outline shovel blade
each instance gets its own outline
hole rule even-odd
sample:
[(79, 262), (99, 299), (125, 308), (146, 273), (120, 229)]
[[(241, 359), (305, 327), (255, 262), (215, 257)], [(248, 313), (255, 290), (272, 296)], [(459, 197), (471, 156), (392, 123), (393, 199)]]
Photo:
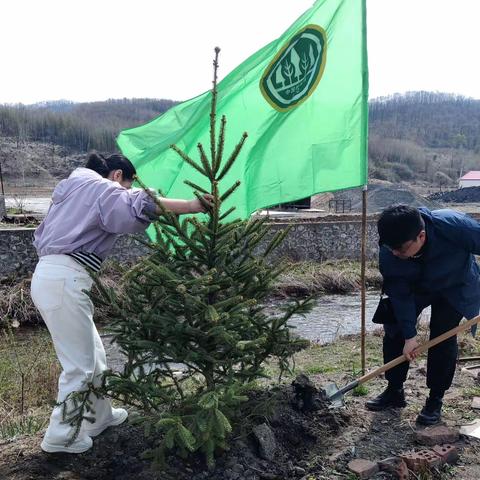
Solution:
[(330, 402), (330, 408), (341, 408), (344, 404), (344, 398), (343, 394), (335, 383), (330, 383), (325, 386), (324, 390), (326, 395), (326, 399)]

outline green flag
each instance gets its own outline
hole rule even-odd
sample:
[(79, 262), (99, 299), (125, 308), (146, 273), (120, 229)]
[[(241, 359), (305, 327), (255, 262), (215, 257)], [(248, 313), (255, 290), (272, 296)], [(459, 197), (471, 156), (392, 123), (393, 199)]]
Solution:
[[(237, 217), (246, 218), (257, 209), (304, 198), (317, 193), (364, 185), (367, 181), (367, 126), (368, 74), (366, 48), (365, 0), (317, 0), (283, 35), (254, 54), (218, 83), (217, 114), (227, 116), (225, 152), (227, 158), (246, 130), (249, 136), (239, 156), (222, 184), (228, 186), (238, 179), (242, 184), (225, 204), (224, 209), (235, 206)], [(168, 146), (175, 144), (193, 158), (198, 159), (197, 143), (202, 142), (207, 149), (209, 145), (209, 120), (211, 93), (207, 92), (197, 97), (181, 103), (147, 124), (121, 132), (117, 140), (120, 149), (134, 164), (141, 179), (151, 187), (159, 188), (166, 196), (178, 198), (192, 198), (192, 190), (182, 182), (189, 179), (202, 187), (206, 186), (204, 178)]]

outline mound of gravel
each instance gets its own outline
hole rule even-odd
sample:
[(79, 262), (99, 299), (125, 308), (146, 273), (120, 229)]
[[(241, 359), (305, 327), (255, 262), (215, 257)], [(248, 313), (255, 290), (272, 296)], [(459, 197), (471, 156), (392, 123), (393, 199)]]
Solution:
[[(424, 206), (430, 209), (434, 209), (441, 208), (441, 204), (435, 200), (424, 197), (403, 186), (400, 188), (394, 186), (378, 185), (373, 184), (368, 186), (367, 199), (367, 209), (368, 213), (376, 213), (394, 204), (404, 204), (416, 207)], [(335, 200), (351, 200), (351, 212), (361, 212), (362, 208), (362, 190), (359, 188), (335, 192)]]
[(480, 186), (469, 187), (461, 188), (456, 190), (445, 192), (438, 192), (427, 197), (432, 200), (437, 201), (451, 203), (476, 203), (480, 202)]

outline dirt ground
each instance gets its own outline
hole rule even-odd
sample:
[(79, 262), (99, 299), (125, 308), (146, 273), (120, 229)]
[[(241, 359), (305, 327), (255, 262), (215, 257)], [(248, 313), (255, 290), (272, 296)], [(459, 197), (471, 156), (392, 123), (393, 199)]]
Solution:
[[(142, 452), (151, 446), (152, 440), (145, 440), (141, 426), (128, 424), (108, 430), (95, 440), (93, 449), (85, 454), (77, 455), (43, 453), (40, 449), (41, 434), (0, 443), (0, 478), (7, 480), (85, 480), (89, 479), (122, 480), (188, 480), (276, 480), (297, 479), (310, 480), (351, 479), (356, 478), (348, 471), (347, 462), (353, 458), (363, 458), (377, 461), (404, 451), (421, 448), (415, 441), (415, 419), (425, 400), (427, 392), (425, 385), (425, 362), (422, 358), (417, 365), (412, 365), (406, 385), (408, 404), (407, 408), (384, 412), (370, 412), (364, 406), (366, 398), (348, 394), (343, 409), (328, 409), (325, 403), (319, 401), (317, 411), (302, 412), (290, 383), (266, 391), (260, 390), (252, 393), (251, 401), (258, 405), (257, 414), (246, 418), (234, 433), (231, 450), (219, 455), (214, 471), (207, 471), (201, 457), (188, 461), (170, 458), (166, 469), (160, 472), (152, 470), (148, 461), (142, 459)], [(459, 365), (453, 386), (446, 395), (443, 418), (445, 424), (453, 427), (468, 423), (480, 414), (471, 409), (472, 395), (480, 395), (480, 382), (461, 371)], [(446, 466), (427, 477), (412, 476), (409, 478), (475, 480), (480, 479), (480, 441), (462, 436), (456, 445), (460, 453), (460, 461), (454, 466)], [(252, 426), (265, 422), (274, 433), (278, 449), (272, 460), (260, 459), (257, 445), (249, 431)], [(347, 376), (336, 374), (309, 374), (309, 378), (319, 387), (333, 380), (342, 385), (351, 379)], [(384, 385), (382, 378), (369, 382), (369, 397), (381, 391)], [(377, 479), (394, 478), (381, 471), (372, 478)]]

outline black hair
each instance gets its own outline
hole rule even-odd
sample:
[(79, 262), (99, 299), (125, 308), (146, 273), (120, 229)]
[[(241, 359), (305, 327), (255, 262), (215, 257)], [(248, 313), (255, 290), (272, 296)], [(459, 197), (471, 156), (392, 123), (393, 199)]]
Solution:
[(88, 155), (85, 167), (95, 171), (105, 178), (114, 170), (122, 170), (124, 180), (131, 181), (136, 173), (135, 167), (133, 165), (126, 157), (120, 154), (113, 154), (106, 157), (96, 151), (92, 151)]
[(399, 249), (406, 241), (415, 240), (421, 231), (425, 229), (425, 222), (421, 216), (420, 212), (417, 208), (404, 205), (394, 205), (383, 210), (377, 223), (377, 227), (379, 236), (379, 244), (388, 246), (393, 249)]

